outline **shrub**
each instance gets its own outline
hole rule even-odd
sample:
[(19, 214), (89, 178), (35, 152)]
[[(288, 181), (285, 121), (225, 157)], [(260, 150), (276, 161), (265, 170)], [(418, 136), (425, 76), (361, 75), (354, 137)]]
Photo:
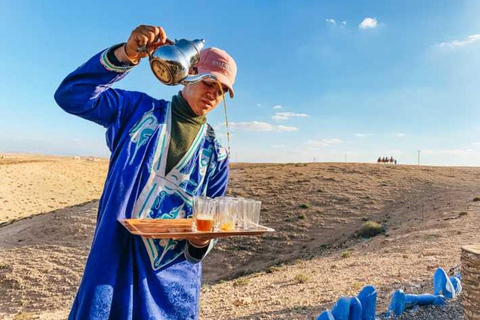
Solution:
[(305, 209), (309, 208), (309, 205), (304, 203), (303, 203), (299, 205), (299, 208)]
[(270, 266), (269, 268), (268, 266), (267, 273), (272, 273), (280, 270), (281, 268), (278, 266)]
[(472, 200), (476, 202), (479, 201), (480, 201), (480, 197), (476, 197)]
[(233, 283), (233, 285), (234, 287), (247, 285), (249, 283), (249, 279), (245, 278), (238, 278), (240, 279), (236, 279)]
[(302, 219), (301, 220), (305, 219), (305, 215), (303, 214), (299, 214), (298, 217), (298, 219)]
[(460, 211), (459, 216), (464, 216), (468, 215), (468, 212), (464, 211), (462, 212), (461, 213)]
[(426, 241), (428, 241), (436, 239), (440, 237), (440, 235), (432, 234), (427, 234), (423, 236), (423, 240)]
[(23, 311), (15, 315), (14, 320), (25, 320), (34, 319), (34, 313), (27, 312), (23, 312)]
[(352, 289), (356, 291), (357, 291), (364, 287), (366, 285), (362, 282), (355, 281), (351, 286)]
[(309, 277), (307, 275), (303, 274), (297, 274), (294, 278), (295, 281), (299, 283), (304, 283), (308, 281), (309, 279)]
[(341, 254), (342, 259), (345, 259), (351, 257), (351, 252), (349, 251), (343, 251)]
[(383, 228), (379, 223), (372, 221), (366, 221), (361, 227), (358, 233), (361, 237), (368, 238), (373, 237), (384, 232)]

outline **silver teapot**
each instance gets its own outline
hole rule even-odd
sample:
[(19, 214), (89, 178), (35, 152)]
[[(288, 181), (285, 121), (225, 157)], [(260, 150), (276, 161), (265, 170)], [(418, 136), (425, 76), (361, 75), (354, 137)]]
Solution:
[[(170, 40), (167, 41), (168, 44), (157, 48), (153, 53), (149, 54), (149, 60), (151, 69), (156, 77), (163, 83), (167, 85), (176, 85), (181, 84), (185, 85), (198, 82), (205, 78), (209, 78), (218, 79), (215, 75), (208, 73), (193, 75), (189, 75), (189, 71), (200, 61), (200, 52), (204, 46), (205, 42), (203, 39), (198, 39), (191, 41), (185, 39), (181, 39), (174, 42)], [(147, 51), (145, 47), (138, 50), (140, 51)]]

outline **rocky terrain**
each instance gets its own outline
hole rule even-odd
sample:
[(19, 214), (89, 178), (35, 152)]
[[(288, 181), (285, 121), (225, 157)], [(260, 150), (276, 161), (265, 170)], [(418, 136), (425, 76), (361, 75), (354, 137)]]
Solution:
[[(341, 163), (311, 163), (307, 164), (233, 164), (229, 194), (262, 200), (261, 223), (277, 230), (262, 237), (239, 237), (221, 240), (205, 260), (201, 304), (201, 319), (315, 319), (320, 312), (328, 308), (342, 295), (356, 295), (365, 284), (374, 284), (379, 294), (378, 312), (385, 311), (392, 291), (398, 287), (410, 293), (431, 292), (431, 278), (436, 267), (448, 269), (459, 265), (461, 246), (480, 242), (480, 202), (473, 201), (480, 193), (480, 168), (462, 168)], [(77, 290), (95, 226), (96, 210), (108, 165), (107, 161), (90, 161), (82, 159), (10, 156), (8, 161), (0, 162), (1, 183), (0, 192), (0, 222), (0, 319), (65, 319)], [(358, 231), (366, 221), (374, 221), (382, 225), (383, 233), (371, 238), (358, 237)]]

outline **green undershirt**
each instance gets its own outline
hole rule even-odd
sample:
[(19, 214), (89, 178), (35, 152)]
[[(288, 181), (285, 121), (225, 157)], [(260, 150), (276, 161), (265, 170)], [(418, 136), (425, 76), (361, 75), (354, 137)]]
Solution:
[(206, 117), (196, 115), (182, 96), (181, 91), (178, 94), (172, 97), (172, 116), (171, 135), (167, 158), (166, 173), (170, 172), (178, 163), (189, 149), (193, 142), (201, 127), (206, 121)]

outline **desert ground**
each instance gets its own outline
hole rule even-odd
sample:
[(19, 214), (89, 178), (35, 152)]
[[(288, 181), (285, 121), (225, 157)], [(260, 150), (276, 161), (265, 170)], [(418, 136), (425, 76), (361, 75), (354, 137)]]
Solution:
[[(275, 233), (259, 237), (238, 237), (221, 240), (205, 260), (201, 304), (201, 319), (315, 319), (321, 311), (331, 307), (338, 298), (345, 295), (356, 295), (365, 284), (374, 284), (379, 294), (378, 312), (386, 311), (392, 290), (401, 288), (410, 293), (431, 292), (433, 271), (439, 266), (448, 270), (459, 265), (461, 246), (480, 243), (480, 201), (473, 200), (480, 195), (480, 168), (415, 166), (345, 163), (293, 164), (232, 164), (229, 194), (262, 200), (261, 223), (275, 229)], [(66, 319), (81, 278), (95, 226), (97, 208), (108, 166), (108, 159), (98, 159), (2, 154), (0, 162), (0, 319)], [(358, 237), (358, 230), (367, 220), (381, 223), (385, 232), (372, 238)]]

